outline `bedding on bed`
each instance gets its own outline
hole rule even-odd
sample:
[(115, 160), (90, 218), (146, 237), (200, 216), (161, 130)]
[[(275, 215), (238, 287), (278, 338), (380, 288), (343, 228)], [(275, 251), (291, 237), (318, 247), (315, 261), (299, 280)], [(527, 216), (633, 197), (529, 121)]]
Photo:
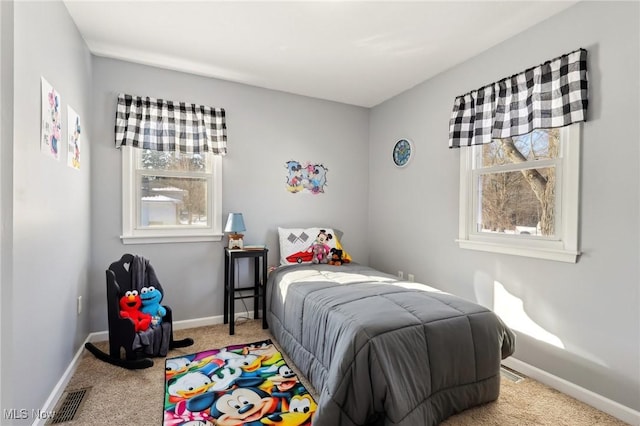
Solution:
[(318, 408), (313, 420), (313, 426), (392, 425), (436, 425), (451, 415), (470, 407), (495, 400), (498, 396), (500, 380), (500, 361), (513, 353), (515, 336), (494, 313), (482, 306), (418, 283), (398, 281), (396, 277), (354, 263), (341, 266), (318, 264), (281, 266), (271, 273), (267, 285), (268, 321), (272, 334), (294, 363), (309, 380), (319, 394)]

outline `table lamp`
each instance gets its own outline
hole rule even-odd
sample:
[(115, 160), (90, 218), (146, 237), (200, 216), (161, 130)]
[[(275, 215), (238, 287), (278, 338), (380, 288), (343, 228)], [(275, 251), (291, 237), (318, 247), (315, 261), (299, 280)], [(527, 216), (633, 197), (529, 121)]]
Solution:
[(224, 232), (229, 234), (228, 239), (229, 237), (228, 248), (231, 249), (243, 249), (243, 234), (238, 233), (246, 230), (244, 222), (242, 213), (229, 213)]

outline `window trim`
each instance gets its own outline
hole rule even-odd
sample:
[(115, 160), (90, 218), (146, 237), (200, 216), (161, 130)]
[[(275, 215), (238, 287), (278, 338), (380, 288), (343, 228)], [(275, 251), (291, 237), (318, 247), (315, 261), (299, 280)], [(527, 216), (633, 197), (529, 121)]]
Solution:
[(481, 149), (481, 145), (473, 147), (463, 148), (460, 154), (460, 183), (459, 234), (456, 240), (460, 248), (552, 260), (571, 263), (575, 263), (581, 253), (579, 249), (579, 198), (580, 158), (582, 123), (577, 123), (560, 129), (562, 144), (562, 158), (557, 169), (561, 190), (561, 194), (556, 193), (559, 203), (556, 207), (560, 222), (556, 227), (556, 239), (538, 239), (489, 234), (474, 233), (473, 215), (474, 203), (474, 182), (473, 157), (476, 149)]
[(137, 183), (138, 170), (136, 166), (136, 153), (133, 147), (127, 146), (122, 146), (122, 231), (121, 240), (125, 244), (173, 243), (190, 242), (200, 242), (221, 241), (223, 236), (222, 229), (221, 209), (222, 195), (222, 157), (218, 155), (211, 155), (212, 166), (208, 198), (212, 218), (209, 226), (186, 229), (180, 227), (160, 229), (139, 228), (137, 224), (137, 214), (139, 207), (139, 197), (137, 197)]

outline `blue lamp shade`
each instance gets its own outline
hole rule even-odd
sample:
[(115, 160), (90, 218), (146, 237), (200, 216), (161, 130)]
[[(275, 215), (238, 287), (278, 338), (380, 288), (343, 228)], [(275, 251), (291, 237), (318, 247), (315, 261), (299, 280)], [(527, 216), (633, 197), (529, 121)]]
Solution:
[(242, 232), (246, 230), (244, 222), (242, 213), (229, 213), (224, 232), (229, 233), (233, 232), (234, 233)]

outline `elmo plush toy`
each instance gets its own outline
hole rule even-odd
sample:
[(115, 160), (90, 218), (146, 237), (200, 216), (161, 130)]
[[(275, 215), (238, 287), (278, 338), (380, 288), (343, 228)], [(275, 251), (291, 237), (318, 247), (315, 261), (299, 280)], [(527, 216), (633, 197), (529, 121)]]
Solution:
[(136, 332), (140, 331), (144, 331), (148, 329), (152, 321), (151, 315), (141, 312), (140, 309), (142, 302), (137, 290), (133, 290), (131, 291), (127, 291), (123, 297), (122, 296), (119, 303), (121, 308), (120, 315), (124, 318), (128, 318), (132, 320), (134, 324)]

